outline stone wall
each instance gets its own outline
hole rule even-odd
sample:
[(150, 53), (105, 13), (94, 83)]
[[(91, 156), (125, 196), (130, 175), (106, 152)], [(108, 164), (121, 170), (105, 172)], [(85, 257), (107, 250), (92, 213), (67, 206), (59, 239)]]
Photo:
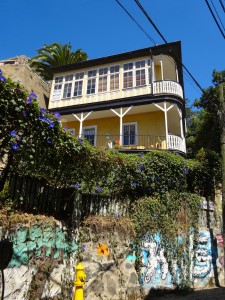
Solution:
[[(141, 272), (138, 277), (135, 267), (136, 257), (133, 243), (134, 239), (132, 227), (128, 220), (117, 215), (109, 217), (97, 216), (88, 218), (85, 226), (80, 227), (79, 231), (71, 229), (68, 231), (66, 226), (59, 222), (50, 220), (46, 217), (39, 222), (11, 228), (1, 228), (0, 233), (0, 239), (9, 235), (14, 245), (14, 254), (9, 266), (5, 271), (6, 284), (5, 299), (21, 300), (42, 299), (61, 299), (65, 300), (72, 299), (73, 289), (73, 281), (75, 277), (74, 268), (77, 262), (81, 260), (85, 268), (87, 279), (84, 288), (85, 300), (95, 300), (99, 299), (114, 300), (144, 299), (144, 295), (147, 295), (152, 288), (161, 289), (174, 289), (174, 285), (166, 256), (166, 250), (161, 246), (160, 234), (150, 235), (146, 234), (141, 244), (142, 262)], [(215, 202), (203, 200), (203, 207), (200, 219), (199, 237), (196, 257), (193, 256), (192, 232), (190, 235), (190, 249), (185, 250), (191, 258), (190, 271), (190, 278), (194, 283), (194, 287), (203, 288), (212, 285), (223, 283), (223, 269), (224, 265), (223, 246), (221, 231), (221, 196), (219, 192)], [(173, 271), (179, 283), (180, 272), (185, 272), (177, 267), (176, 262), (173, 263)]]

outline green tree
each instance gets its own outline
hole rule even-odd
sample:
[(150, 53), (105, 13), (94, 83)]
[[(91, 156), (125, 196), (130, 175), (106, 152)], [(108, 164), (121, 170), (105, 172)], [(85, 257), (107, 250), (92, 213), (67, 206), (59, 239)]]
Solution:
[(44, 45), (41, 49), (37, 50), (38, 55), (34, 56), (30, 61), (30, 67), (33, 69), (41, 76), (46, 80), (51, 80), (53, 75), (50, 68), (54, 67), (73, 63), (82, 61), (87, 60), (88, 57), (86, 52), (84, 52), (80, 49), (79, 49), (74, 52), (71, 49), (72, 47), (70, 43), (63, 45), (59, 43), (55, 43), (48, 45)]
[(215, 69), (212, 74), (212, 81), (213, 85), (205, 89), (200, 99), (195, 100), (194, 105), (198, 110), (196, 111), (192, 111), (189, 122), (188, 126), (187, 141), (187, 146), (189, 157), (195, 156), (198, 151), (203, 148), (203, 149), (212, 150), (220, 154), (220, 142), (221, 130), (222, 126), (221, 121), (223, 122), (221, 116), (221, 110), (219, 96), (219, 83), (225, 79), (225, 71), (219, 72), (218, 73)]

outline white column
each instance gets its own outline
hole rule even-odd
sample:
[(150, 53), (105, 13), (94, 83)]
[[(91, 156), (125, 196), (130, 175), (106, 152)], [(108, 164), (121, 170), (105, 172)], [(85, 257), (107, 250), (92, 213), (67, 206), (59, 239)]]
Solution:
[(164, 107), (162, 107), (159, 105), (154, 103), (154, 105), (164, 112), (165, 124), (166, 141), (166, 148), (168, 149), (169, 142), (168, 139), (168, 123), (167, 112), (175, 105), (173, 104), (171, 105), (167, 108), (166, 102), (164, 102)]
[(123, 112), (123, 108), (121, 106), (119, 114), (116, 110), (112, 109), (111, 110), (113, 113), (117, 115), (120, 119), (120, 145), (122, 144), (121, 141), (123, 134), (123, 118), (128, 112), (132, 107), (133, 106), (129, 107), (125, 112)]
[(168, 149), (168, 126), (167, 111), (166, 102), (164, 102), (164, 112), (165, 124), (166, 138), (166, 146)]
[(92, 111), (90, 112), (85, 115), (84, 115), (83, 111), (80, 116), (79, 118), (76, 114), (73, 114), (73, 115), (80, 123), (79, 134), (79, 138), (83, 137), (82, 136), (83, 122), (92, 112)]

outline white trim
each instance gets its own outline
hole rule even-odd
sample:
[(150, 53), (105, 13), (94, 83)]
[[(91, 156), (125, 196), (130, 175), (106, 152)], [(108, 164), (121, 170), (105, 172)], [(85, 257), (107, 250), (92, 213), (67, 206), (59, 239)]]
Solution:
[(97, 125), (92, 125), (90, 126), (83, 126), (82, 129), (82, 135), (84, 138), (84, 130), (87, 129), (93, 129), (94, 127), (95, 131), (94, 140), (94, 145), (92, 145), (96, 147), (96, 143), (97, 131)]

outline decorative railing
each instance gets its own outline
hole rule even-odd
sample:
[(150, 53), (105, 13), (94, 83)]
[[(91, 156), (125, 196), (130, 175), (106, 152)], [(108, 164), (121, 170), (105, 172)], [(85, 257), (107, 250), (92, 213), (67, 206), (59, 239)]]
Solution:
[(186, 152), (185, 147), (185, 143), (183, 139), (177, 136), (173, 135), (168, 135), (167, 144), (166, 141), (166, 136), (138, 135), (123, 135), (121, 136), (117, 135), (113, 135), (107, 134), (109, 135), (87, 135), (80, 137), (85, 138), (94, 146), (101, 148), (115, 148), (119, 150), (155, 150), (160, 149), (165, 150), (169, 149), (170, 150), (179, 150), (185, 153)]
[(153, 94), (174, 94), (180, 96), (182, 99), (183, 97), (183, 92), (182, 88), (179, 83), (172, 81), (158, 81), (153, 83)]
[(185, 140), (178, 136), (174, 135), (168, 135), (167, 142), (167, 149), (176, 150), (182, 151), (182, 152), (186, 153), (186, 149)]

